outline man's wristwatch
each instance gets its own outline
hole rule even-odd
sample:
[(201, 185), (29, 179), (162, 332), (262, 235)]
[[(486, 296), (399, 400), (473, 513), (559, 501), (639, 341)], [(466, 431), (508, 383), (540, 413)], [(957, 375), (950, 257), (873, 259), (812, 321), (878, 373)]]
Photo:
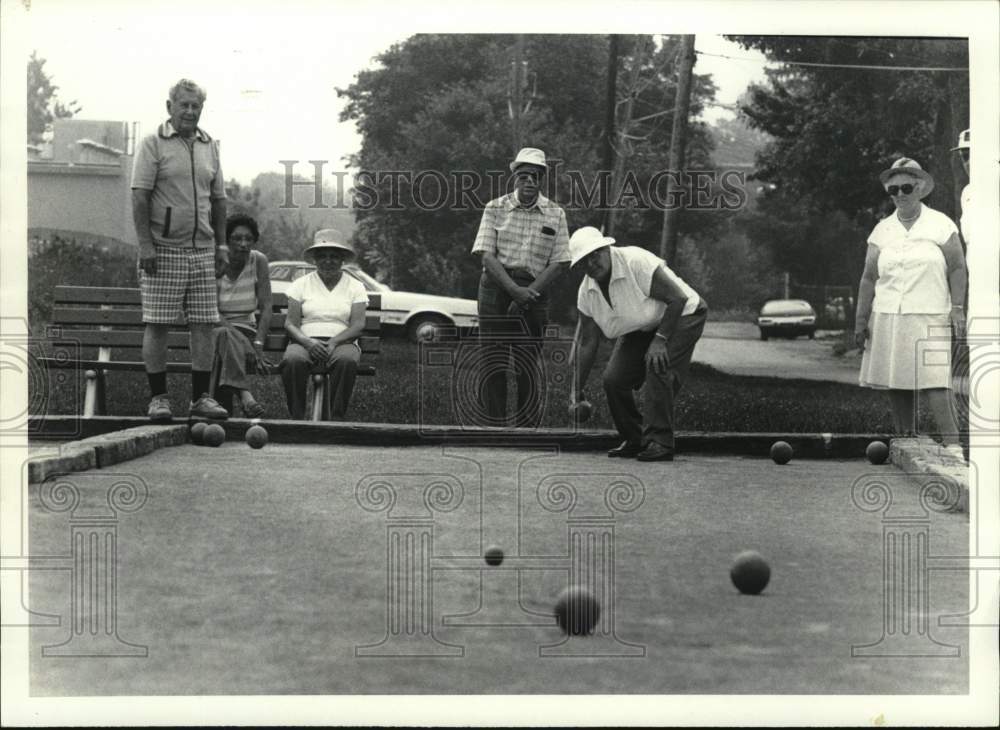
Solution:
[(660, 338), (667, 342), (668, 340), (667, 336), (666, 336), (661, 333), (657, 331), (657, 332), (654, 333), (655, 336)]

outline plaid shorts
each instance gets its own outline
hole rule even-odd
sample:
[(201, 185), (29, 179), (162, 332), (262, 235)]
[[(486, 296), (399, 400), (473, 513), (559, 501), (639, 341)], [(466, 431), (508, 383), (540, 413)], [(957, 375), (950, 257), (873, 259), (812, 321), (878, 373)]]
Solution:
[(215, 324), (219, 319), (217, 304), (217, 286), (214, 271), (215, 248), (171, 247), (156, 245), (157, 271), (156, 276), (149, 276), (139, 269), (139, 278), (143, 315), (143, 322), (153, 324), (170, 324), (177, 320), (178, 315), (182, 310), (190, 323)]

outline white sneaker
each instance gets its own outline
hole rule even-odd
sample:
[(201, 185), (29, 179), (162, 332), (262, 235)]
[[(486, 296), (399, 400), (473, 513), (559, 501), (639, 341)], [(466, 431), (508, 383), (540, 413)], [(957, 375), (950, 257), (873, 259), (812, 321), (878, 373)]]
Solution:
[(190, 417), (214, 420), (223, 420), (227, 419), (229, 415), (228, 411), (220, 406), (219, 403), (208, 395), (203, 393), (198, 400), (191, 403), (190, 410)]
[(165, 395), (153, 396), (148, 407), (148, 416), (151, 421), (157, 422), (172, 421), (172, 412), (169, 398)]

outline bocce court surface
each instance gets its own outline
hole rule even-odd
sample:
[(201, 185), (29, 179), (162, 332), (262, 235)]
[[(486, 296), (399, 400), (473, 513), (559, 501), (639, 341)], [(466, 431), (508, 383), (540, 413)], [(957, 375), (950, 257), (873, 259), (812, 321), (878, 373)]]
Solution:
[[(680, 454), (672, 464), (610, 459), (602, 452), (562, 452), (558, 447), (440, 446), (392, 447), (272, 443), (258, 451), (233, 438), (216, 449), (189, 444), (161, 449), (133, 461), (64, 477), (86, 495), (103, 494), (117, 482), (145, 492), (145, 502), (115, 514), (116, 571), (96, 578), (81, 567), (30, 571), (31, 609), (64, 617), (60, 625), (31, 629), (30, 691), (35, 696), (282, 694), (750, 693), (961, 694), (968, 691), (968, 631), (938, 621), (968, 610), (968, 572), (937, 568), (936, 557), (968, 555), (967, 516), (931, 508), (919, 478), (859, 459), (795, 459), (782, 467), (761, 456)], [(31, 555), (70, 555), (72, 541), (85, 531), (69, 512), (53, 510), (52, 481), (31, 486), (29, 514)], [(98, 623), (107, 645), (138, 656), (57, 656), (75, 630), (87, 635), (91, 624), (74, 625), (73, 608), (113, 577), (111, 611)], [(602, 603), (598, 625), (590, 636), (565, 637), (551, 614), (556, 595), (571, 581), (590, 580)], [(740, 595), (728, 577), (733, 556), (748, 548), (762, 553), (772, 569), (770, 582), (760, 596)], [(505, 552), (501, 566), (487, 566), (481, 556), (493, 544)]]

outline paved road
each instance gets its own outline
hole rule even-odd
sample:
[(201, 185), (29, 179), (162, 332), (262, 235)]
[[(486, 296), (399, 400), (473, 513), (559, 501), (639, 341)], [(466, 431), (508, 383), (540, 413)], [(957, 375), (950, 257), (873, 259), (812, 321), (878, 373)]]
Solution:
[(835, 357), (831, 351), (833, 339), (808, 340), (804, 336), (794, 340), (772, 338), (767, 342), (759, 340), (759, 330), (754, 324), (735, 322), (709, 322), (694, 354), (694, 359), (728, 373), (742, 375), (833, 381), (857, 385), (860, 357), (856, 352), (843, 357)]

